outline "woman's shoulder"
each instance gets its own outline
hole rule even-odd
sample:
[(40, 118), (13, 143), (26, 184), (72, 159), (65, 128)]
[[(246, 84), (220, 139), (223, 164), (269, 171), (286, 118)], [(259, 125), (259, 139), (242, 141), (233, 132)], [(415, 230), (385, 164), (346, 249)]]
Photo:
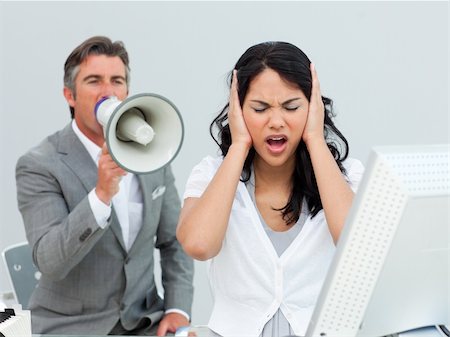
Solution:
[(196, 165), (194, 169), (204, 169), (217, 170), (223, 161), (223, 157), (221, 156), (217, 156), (207, 155)]
[(184, 195), (183, 199), (190, 197), (200, 197), (206, 188), (209, 183), (213, 178), (215, 173), (223, 160), (221, 157), (206, 156), (196, 165), (193, 168), (189, 177), (187, 181)]
[(342, 162), (343, 168), (344, 166), (346, 179), (349, 182), (352, 189), (355, 192), (358, 188), (364, 172), (364, 167), (361, 161), (355, 158), (348, 158)]
[(359, 159), (348, 157), (342, 163), (343, 166), (347, 172), (352, 171), (364, 171), (364, 167), (362, 163)]

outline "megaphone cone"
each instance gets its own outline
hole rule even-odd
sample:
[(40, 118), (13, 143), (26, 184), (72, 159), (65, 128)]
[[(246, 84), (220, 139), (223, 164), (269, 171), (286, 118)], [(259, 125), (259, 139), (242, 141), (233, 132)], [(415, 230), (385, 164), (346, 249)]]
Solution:
[(175, 158), (181, 148), (184, 135), (184, 127), (181, 115), (175, 105), (163, 96), (147, 93), (127, 97), (124, 101), (120, 101), (115, 97), (105, 97), (96, 104), (95, 113), (98, 121), (103, 127), (106, 142), (112, 158), (118, 165), (127, 171), (138, 174), (150, 173), (166, 166)]

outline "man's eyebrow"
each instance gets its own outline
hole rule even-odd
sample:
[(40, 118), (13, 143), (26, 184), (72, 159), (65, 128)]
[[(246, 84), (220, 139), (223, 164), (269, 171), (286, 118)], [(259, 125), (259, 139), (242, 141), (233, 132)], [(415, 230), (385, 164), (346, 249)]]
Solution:
[[(103, 78), (103, 76), (94, 74), (90, 74), (92, 75), (88, 75), (84, 78), (83, 79), (84, 82), (88, 81), (92, 79), (99, 80)], [(126, 81), (126, 78), (124, 76), (120, 75), (114, 75), (116, 76), (111, 76), (111, 79), (114, 80), (120, 79), (124, 81)]]
[(83, 81), (87, 81), (93, 79), (101, 79), (102, 77), (103, 76), (92, 74), (91, 75), (87, 75), (87, 76), (83, 78)]
[(112, 76), (111, 79), (115, 80), (120, 79), (124, 81), (127, 79), (125, 77), (120, 75), (115, 75), (117, 76)]

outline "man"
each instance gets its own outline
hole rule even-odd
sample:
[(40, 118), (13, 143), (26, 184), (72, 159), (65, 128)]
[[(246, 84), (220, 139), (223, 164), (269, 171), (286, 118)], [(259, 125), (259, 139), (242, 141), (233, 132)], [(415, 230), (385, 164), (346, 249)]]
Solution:
[[(121, 41), (113, 42), (108, 38), (97, 36), (85, 41), (69, 55), (64, 68), (64, 95), (70, 107), (72, 120), (66, 127), (52, 135), (19, 159), (16, 169), (18, 203), (24, 222), (27, 238), (32, 248), (34, 262), (42, 274), (40, 281), (30, 300), (33, 333), (48, 334), (127, 334), (164, 335), (188, 324), (192, 301), (193, 262), (184, 253), (175, 236), (180, 204), (170, 166), (150, 174), (137, 176), (126, 172), (113, 161), (106, 147), (102, 128), (96, 120), (94, 111), (97, 101), (106, 96), (114, 96), (123, 101), (128, 94), (129, 64), (127, 51)], [(153, 273), (153, 251), (156, 246), (160, 251), (164, 300), (158, 296)]]

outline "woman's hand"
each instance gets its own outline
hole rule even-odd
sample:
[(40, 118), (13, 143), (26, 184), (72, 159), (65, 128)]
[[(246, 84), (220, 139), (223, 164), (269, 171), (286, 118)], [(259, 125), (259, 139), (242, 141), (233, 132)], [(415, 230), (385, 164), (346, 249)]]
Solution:
[(324, 123), (325, 111), (320, 90), (320, 84), (318, 78), (317, 73), (313, 64), (311, 62), (310, 67), (312, 78), (312, 87), (307, 120), (305, 128), (302, 137), (307, 146), (309, 142), (315, 140), (324, 140)]
[(312, 84), (312, 88), (307, 121), (303, 135), (304, 140), (309, 152), (325, 216), (330, 232), (335, 243), (338, 241), (346, 218), (352, 203), (354, 194), (342, 173), (325, 140), (324, 133), (324, 123), (325, 111), (320, 90), (317, 74), (313, 64), (311, 64)]
[(233, 202), (235, 198), (237, 187), (239, 183), (245, 161), (248, 155), (249, 150), (252, 145), (252, 140), (244, 119), (242, 109), (240, 105), (237, 88), (237, 77), (236, 70), (234, 70), (229, 103), (228, 120), (232, 139), (232, 143), (223, 161), (201, 197), (192, 197), (185, 199), (179, 218), (177, 230), (177, 238), (186, 253), (196, 259), (204, 261), (212, 258), (220, 252), (227, 230)]
[(244, 119), (242, 110), (239, 99), (238, 92), (237, 70), (235, 69), (233, 72), (233, 76), (230, 93), (228, 118), (230, 130), (232, 139), (232, 144), (243, 144), (248, 149), (250, 149), (252, 145), (252, 140)]

